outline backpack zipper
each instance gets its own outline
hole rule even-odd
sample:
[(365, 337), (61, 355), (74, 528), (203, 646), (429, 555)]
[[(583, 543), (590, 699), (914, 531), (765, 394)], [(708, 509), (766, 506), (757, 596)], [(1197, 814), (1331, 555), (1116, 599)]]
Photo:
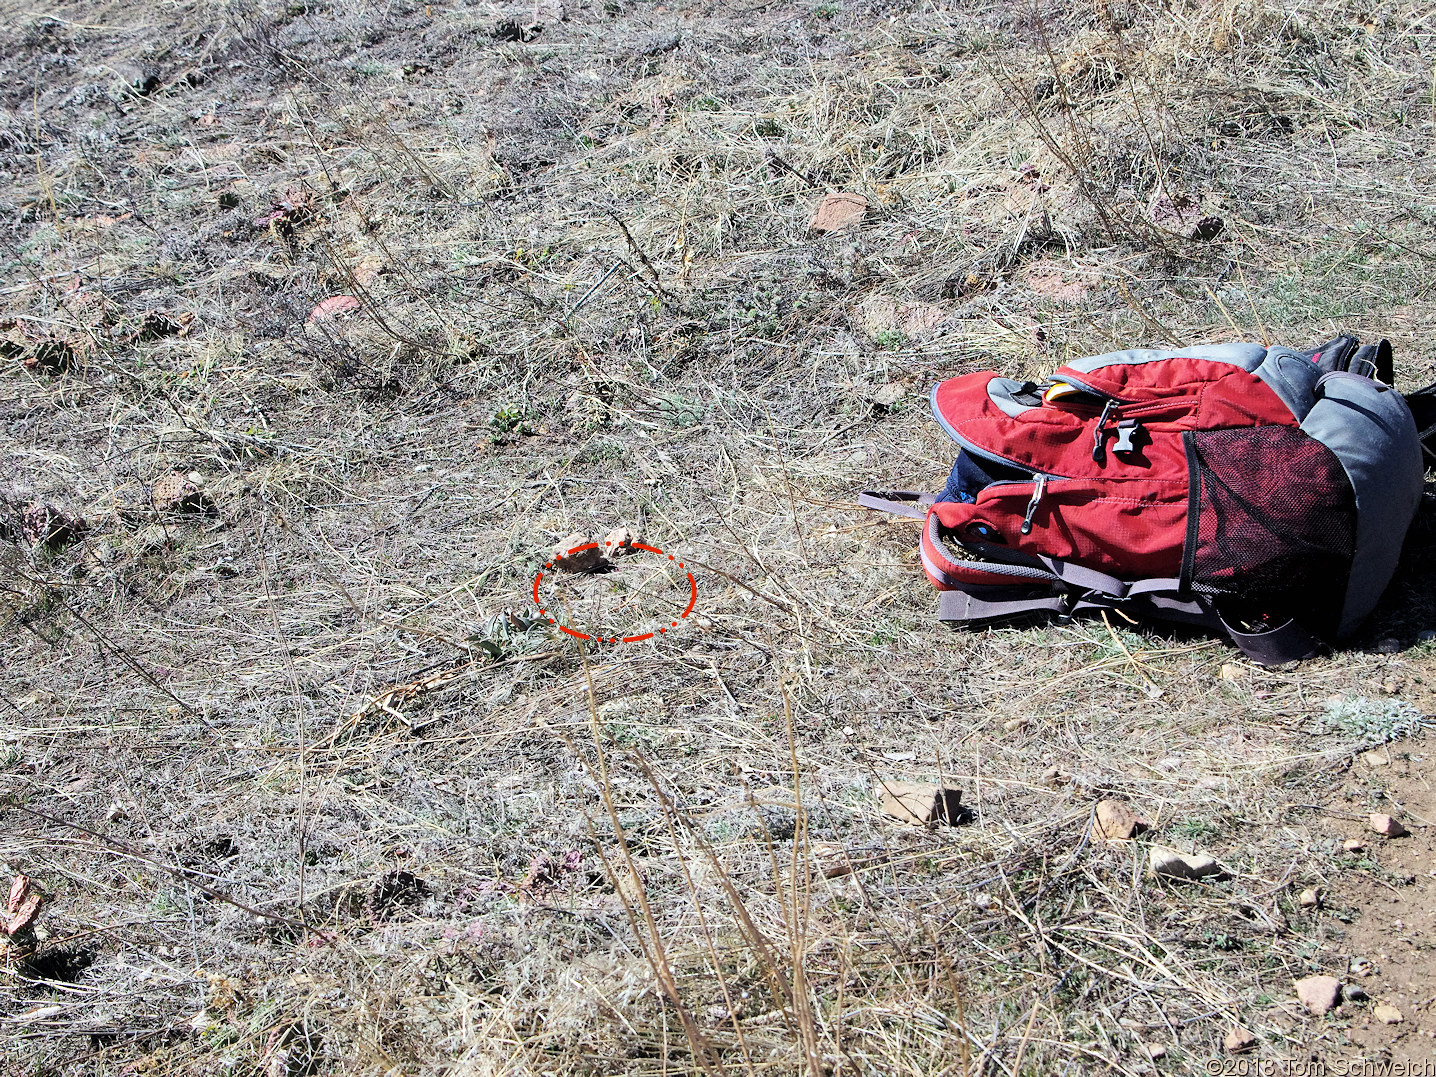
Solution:
[(1106, 459), (1105, 439), (1106, 435), (1106, 425), (1109, 418), (1120, 406), (1120, 402), (1115, 398), (1109, 398), (1104, 405), (1100, 416), (1094, 428), (1092, 458), (1093, 462), (1105, 467)]
[(1030, 534), (1033, 528), (1033, 522), (1036, 511), (1045, 492), (1048, 477), (1044, 474), (1038, 474), (1034, 481), (1034, 488), (1026, 509), (1020, 531), (1024, 535)]

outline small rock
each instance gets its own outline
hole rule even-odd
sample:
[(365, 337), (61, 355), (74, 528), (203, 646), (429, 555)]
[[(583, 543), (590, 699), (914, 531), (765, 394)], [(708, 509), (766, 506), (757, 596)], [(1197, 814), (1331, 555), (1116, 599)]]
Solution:
[(122, 821), (128, 819), (129, 815), (125, 806), (119, 802), (113, 802), (105, 814), (105, 821), (112, 823)]
[(825, 878), (840, 878), (851, 874), (856, 870), (879, 862), (881, 858), (870, 853), (858, 852), (849, 852), (840, 842), (813, 842), (810, 848), (811, 859)]
[(1312, 908), (1317, 907), (1320, 903), (1320, 894), (1314, 889), (1308, 888), (1301, 891), (1298, 899), (1299, 903), (1302, 907)]
[(1403, 649), (1399, 639), (1388, 637), (1380, 640), (1373, 646), (1372, 653), (1381, 654), (1393, 654), (1398, 653)]
[(1143, 1046), (1150, 1059), (1154, 1061), (1159, 1060), (1166, 1056), (1168, 1049), (1166, 1045), (1158, 1043), (1148, 1043)]
[(1373, 1012), (1377, 1019), (1386, 1024), (1398, 1024), (1404, 1022), (1404, 1016), (1398, 1008), (1386, 1003), (1379, 1003), (1375, 1007)]
[(1244, 1027), (1238, 1026), (1229, 1031), (1223, 1039), (1223, 1048), (1229, 1053), (1243, 1053), (1251, 1050), (1257, 1046), (1258, 1041), (1256, 1036)]
[(905, 822), (920, 824), (939, 822), (954, 825), (962, 820), (961, 793), (958, 788), (947, 785), (884, 780), (882, 784), (881, 810), (887, 815)]
[(323, 300), (312, 309), (306, 320), (307, 324), (331, 321), (343, 315), (354, 313), (362, 309), (362, 303), (356, 297), (347, 295), (336, 295)]
[(32, 924), (38, 914), (43, 900), (39, 892), (31, 888), (31, 880), (22, 874), (14, 877), (10, 887), (4, 911), (4, 922), (0, 924), (0, 930), (7, 935), (13, 936)]
[(1004, 729), (1009, 732), (1014, 732), (1025, 728), (1029, 723), (1029, 719), (1025, 717), (1020, 717), (1008, 720), (1004, 724)]
[(1223, 876), (1227, 873), (1214, 858), (1205, 853), (1184, 854), (1160, 845), (1153, 845), (1150, 851), (1149, 868), (1152, 875), (1178, 879), (1195, 879), (1213, 876)]
[(1096, 829), (1099, 836), (1109, 841), (1129, 839), (1147, 829), (1147, 824), (1134, 813), (1127, 802), (1114, 799), (1105, 799), (1098, 802), (1095, 807)]
[(353, 269), (353, 276), (356, 283), (362, 288), (367, 288), (374, 284), (379, 277), (387, 272), (387, 264), (382, 258), (368, 257), (358, 260)]
[(867, 198), (859, 194), (843, 192), (830, 192), (823, 197), (812, 216), (808, 225), (809, 230), (816, 232), (833, 232), (855, 226), (863, 220), (868, 208)]
[(1308, 1012), (1318, 1016), (1326, 1014), (1340, 1004), (1342, 991), (1341, 981), (1329, 975), (1315, 975), (1295, 981), (1296, 992), (1299, 1000)]
[(1241, 668), (1237, 665), (1230, 663), (1225, 663), (1221, 665), (1219, 673), (1220, 679), (1230, 682), (1235, 682), (1239, 680), (1241, 676)]
[(1358, 839), (1352, 838), (1343, 842), (1343, 850), (1349, 853), (1355, 853), (1363, 851), (1366, 847), (1364, 843)]
[(159, 75), (154, 69), (131, 60), (125, 60), (116, 64), (113, 69), (117, 81), (123, 88), (141, 95), (147, 95), (160, 85)]
[(1377, 833), (1389, 838), (1405, 837), (1409, 832), (1402, 823), (1386, 814), (1378, 813), (1371, 813), (1369, 817), (1370, 828)]
[(1374, 974), (1375, 969), (1370, 961), (1363, 958), (1353, 958), (1349, 963), (1349, 971), (1354, 975), (1361, 977), (1368, 977)]
[(96, 566), (107, 566), (115, 560), (115, 551), (112, 545), (108, 542), (101, 540), (88, 545), (86, 549), (87, 558)]
[(630, 529), (621, 526), (611, 531), (605, 538), (603, 553), (610, 558), (628, 556), (638, 552), (633, 549), (633, 544), (639, 540)]
[(810, 847), (810, 857), (825, 878), (836, 878), (851, 874), (854, 866), (847, 856), (845, 848), (838, 842), (815, 842)]
[(865, 395), (870, 402), (883, 408), (890, 409), (906, 395), (908, 387), (905, 382), (888, 382), (870, 388)]
[(1369, 996), (1365, 989), (1358, 985), (1343, 985), (1343, 996), (1345, 1000), (1355, 1002), (1369, 1001)]
[(73, 518), (54, 506), (39, 502), (31, 502), (19, 515), (20, 533), (31, 546), (57, 548), (64, 546), (78, 538), (84, 532), (85, 526), (82, 520)]
[(1363, 762), (1372, 767), (1386, 766), (1392, 764), (1388, 750), (1384, 748), (1366, 751), (1361, 754), (1361, 758)]
[(1041, 777), (1044, 784), (1055, 786), (1065, 782), (1066, 778), (1058, 766), (1050, 766), (1044, 770)]
[(151, 491), (151, 497), (155, 510), (160, 513), (167, 513), (206, 509), (209, 500), (201, 488), (201, 484), (191, 480), (190, 476), (176, 472), (162, 478), (155, 483)]
[(1074, 274), (1068, 267), (1055, 262), (1043, 260), (1029, 265), (1022, 273), (1026, 283), (1033, 292), (1061, 302), (1079, 302), (1089, 296), (1093, 287), (1091, 283)]
[(1419, 643), (1427, 643), (1436, 640), (1436, 630), (1430, 629), (1420, 631), (1415, 639)]
[(629, 907), (639, 907), (642, 903), (642, 896), (644, 889), (644, 882), (641, 869), (636, 873), (628, 869), (626, 865), (620, 865), (616, 867), (614, 880), (615, 890)]
[(553, 562), (559, 568), (573, 572), (590, 572), (597, 566), (603, 555), (597, 543), (585, 532), (574, 532), (556, 546), (553, 552)]

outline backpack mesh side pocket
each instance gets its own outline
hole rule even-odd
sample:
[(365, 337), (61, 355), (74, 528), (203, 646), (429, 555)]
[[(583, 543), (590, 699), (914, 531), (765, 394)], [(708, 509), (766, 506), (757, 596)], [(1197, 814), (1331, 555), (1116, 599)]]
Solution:
[(1331, 450), (1295, 427), (1275, 425), (1189, 432), (1184, 434), (1192, 483), (1183, 579), (1229, 592), (1253, 611), (1293, 617), (1319, 636), (1331, 633), (1339, 621), (1355, 546), (1356, 520), (1355, 493), (1340, 461)]

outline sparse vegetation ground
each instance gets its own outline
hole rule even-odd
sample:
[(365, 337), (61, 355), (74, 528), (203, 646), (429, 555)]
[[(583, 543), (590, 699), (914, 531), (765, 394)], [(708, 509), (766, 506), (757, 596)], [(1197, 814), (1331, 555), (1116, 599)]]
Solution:
[[(1339, 831), (1372, 809), (1403, 813), (1428, 851), (1436, 600), (1431, 516), (1418, 520), (1401, 575), (1364, 633), (1332, 656), (1273, 671), (1250, 667), (1222, 642), (1113, 619), (953, 633), (937, 624), (912, 525), (857, 509), (858, 489), (938, 484), (953, 452), (924, 406), (933, 380), (984, 367), (1034, 377), (1068, 357), (1136, 345), (1259, 339), (1302, 345), (1345, 331), (1394, 341), (1403, 389), (1436, 380), (1434, 11), (1395, 0), (1095, 0), (1094, 4), (540, 1), (537, 7), (357, 0), (183, 0), (163, 5), (0, 1), (0, 883), (24, 873), (45, 901), (36, 920), (0, 947), (0, 1073), (9, 1074), (970, 1074), (1201, 1073), (1240, 1025), (1263, 1060), (1432, 1057), (1435, 987), (1403, 972), (1403, 1024), (1372, 1024), (1384, 963), (1357, 899), (1302, 906), (1302, 889), (1429, 901), (1428, 862), (1376, 835), (1350, 854)], [(561, 538), (625, 524), (686, 561), (701, 593), (691, 618), (657, 639), (586, 649), (535, 616), (533, 578)], [(883, 818), (877, 785), (885, 778), (957, 782), (972, 817), (926, 830)], [(661, 612), (687, 584), (641, 576), (627, 568), (555, 590), (579, 616), (637, 595)], [(1369, 999), (1314, 1018), (1295, 1005), (1291, 980), (1366, 962)], [(1173, 884), (1143, 871), (1148, 840), (1217, 856), (1226, 879)], [(1153, 829), (1129, 844), (1094, 839), (1093, 804), (1127, 797)], [(808, 217), (830, 189), (868, 199), (859, 227), (814, 235)], [(1402, 769), (1399, 806), (1383, 770), (1351, 759), (1388, 738)], [(1195, 241), (1153, 208), (1187, 204), (1208, 218)], [(1433, 943), (1412, 933), (1407, 972)]]

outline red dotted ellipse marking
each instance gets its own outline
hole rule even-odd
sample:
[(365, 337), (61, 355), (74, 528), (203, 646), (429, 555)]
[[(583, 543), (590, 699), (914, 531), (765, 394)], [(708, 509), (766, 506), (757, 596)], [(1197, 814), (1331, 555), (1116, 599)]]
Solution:
[[(631, 636), (605, 638), (601, 636), (594, 637), (570, 628), (558, 622), (556, 618), (548, 615), (538, 595), (539, 586), (545, 572), (553, 567), (554, 561), (544, 563), (536, 575), (532, 589), (535, 603), (541, 616), (545, 616), (548, 622), (558, 627), (560, 631), (575, 638), (600, 643), (628, 643), (645, 641), (656, 636), (653, 631)], [(690, 598), (678, 621), (673, 621), (670, 626), (659, 626), (656, 634), (666, 634), (670, 627), (677, 628), (681, 621), (689, 616), (695, 607), (698, 595), (697, 584), (692, 572), (688, 570), (686, 577), (690, 590)], [(676, 561), (678, 567), (687, 569), (685, 563), (677, 560), (675, 556), (653, 546), (636, 542), (631, 544), (632, 549), (649, 552), (665, 557), (670, 561)], [(586, 550), (600, 548), (596, 541), (570, 548), (564, 556), (571, 556)], [(612, 545), (606, 541), (605, 546)]]

